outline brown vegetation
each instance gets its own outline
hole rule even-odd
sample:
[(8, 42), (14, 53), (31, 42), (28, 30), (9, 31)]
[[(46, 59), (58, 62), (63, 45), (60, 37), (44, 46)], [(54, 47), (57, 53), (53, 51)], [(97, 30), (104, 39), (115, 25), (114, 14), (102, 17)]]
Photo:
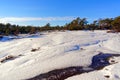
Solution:
[(31, 52), (34, 52), (39, 50), (40, 48), (39, 46), (38, 48), (34, 49), (36, 48), (32, 48)]
[(3, 63), (9, 60), (13, 60), (17, 57), (10, 55), (8, 56), (7, 56), (0, 60), (1, 63)]

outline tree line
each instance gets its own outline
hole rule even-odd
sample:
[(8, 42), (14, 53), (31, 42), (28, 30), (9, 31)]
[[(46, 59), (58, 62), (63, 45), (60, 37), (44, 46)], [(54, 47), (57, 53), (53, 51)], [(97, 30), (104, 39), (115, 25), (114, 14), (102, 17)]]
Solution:
[(6, 24), (0, 23), (0, 35), (14, 35), (23, 34), (30, 33), (28, 34), (33, 34), (37, 32), (45, 31), (60, 30), (113, 30), (117, 32), (120, 32), (120, 16), (117, 17), (113, 18), (111, 18), (99, 19), (92, 22), (93, 23), (88, 23), (87, 19), (85, 18), (79, 18), (79, 17), (73, 20), (69, 23), (67, 23), (63, 26), (58, 26), (60, 25), (55, 26), (51, 26), (50, 23), (47, 23), (46, 25), (39, 27), (41, 26), (36, 27), (38, 26), (27, 26), (13, 25), (9, 23)]

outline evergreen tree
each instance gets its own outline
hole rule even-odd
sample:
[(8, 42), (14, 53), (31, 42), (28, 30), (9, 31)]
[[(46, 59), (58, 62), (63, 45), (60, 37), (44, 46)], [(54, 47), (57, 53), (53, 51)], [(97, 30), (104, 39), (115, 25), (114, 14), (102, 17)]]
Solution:
[(113, 29), (119, 32), (120, 32), (120, 16), (118, 17), (116, 17), (112, 23)]

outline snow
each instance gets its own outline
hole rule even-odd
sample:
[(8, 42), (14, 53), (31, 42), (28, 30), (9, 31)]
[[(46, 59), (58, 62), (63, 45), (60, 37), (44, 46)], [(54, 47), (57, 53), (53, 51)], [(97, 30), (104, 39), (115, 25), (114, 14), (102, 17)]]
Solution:
[(112, 39), (107, 41), (104, 43), (104, 47), (105, 47), (114, 51), (120, 52), (120, 35), (116, 35), (118, 36), (112, 37)]
[[(58, 69), (75, 66), (83, 66), (85, 67), (90, 65), (92, 57), (100, 52), (111, 53), (119, 53), (120, 48), (119, 45), (119, 36), (116, 36), (119, 34), (106, 33), (106, 31), (93, 31), (95, 32), (87, 31), (67, 31), (63, 32), (59, 32), (43, 33), (42, 37), (38, 37), (36, 38), (32, 37), (28, 37), (28, 35), (26, 35), (23, 37), (19, 39), (14, 39), (10, 41), (0, 42), (0, 60), (10, 55), (17, 57), (13, 60), (8, 60), (5, 62), (0, 64), (0, 80), (16, 80), (27, 79), (35, 76), (40, 74), (48, 72), (52, 70)], [(104, 69), (103, 70), (86, 73), (76, 76), (71, 77), (66, 80), (109, 80), (104, 77), (105, 73), (106, 73)], [(120, 75), (120, 73), (116, 70), (119, 70), (120, 68), (119, 69), (120, 64), (118, 62), (117, 64), (111, 65), (109, 65), (113, 67), (104, 67), (107, 68), (112, 69), (108, 72), (110, 76), (111, 74), (111, 80), (115, 79), (115, 80), (119, 79)], [(114, 59), (119, 62), (120, 59), (118, 58)], [(36, 49), (35, 51), (31, 51), (32, 49)], [(114, 37), (115, 35), (116, 37), (115, 39)]]

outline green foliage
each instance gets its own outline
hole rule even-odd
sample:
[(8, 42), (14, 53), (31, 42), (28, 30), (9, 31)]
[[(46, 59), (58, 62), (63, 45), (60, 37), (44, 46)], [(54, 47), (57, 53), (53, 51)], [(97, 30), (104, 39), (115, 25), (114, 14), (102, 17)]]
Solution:
[(107, 18), (105, 19), (100, 19), (99, 21), (99, 25), (101, 28), (102, 29), (111, 29), (112, 27), (113, 18)]
[(120, 32), (120, 16), (118, 17), (116, 17), (112, 23), (113, 29), (119, 32)]
[(93, 21), (93, 23), (88, 24), (88, 22), (86, 18), (79, 18), (79, 17), (73, 20), (69, 23), (67, 23), (63, 26), (58, 26), (60, 25), (55, 26), (51, 26), (50, 23), (48, 23), (44, 26), (39, 27), (38, 25), (38, 27), (32, 26), (27, 26), (11, 25), (10, 23), (4, 24), (0, 23), (0, 35), (16, 35), (16, 37), (19, 33), (22, 34), (27, 33), (31, 34), (35, 34), (37, 32), (44, 31), (63, 30), (109, 30), (114, 29), (112, 30), (119, 31), (120, 33), (120, 16), (115, 18), (113, 18), (115, 19), (111, 18), (100, 19)]
[(85, 29), (84, 25), (85, 27), (87, 25), (87, 21), (86, 18), (80, 19), (79, 17), (77, 18), (68, 24), (67, 23), (65, 27), (69, 30), (81, 30)]

